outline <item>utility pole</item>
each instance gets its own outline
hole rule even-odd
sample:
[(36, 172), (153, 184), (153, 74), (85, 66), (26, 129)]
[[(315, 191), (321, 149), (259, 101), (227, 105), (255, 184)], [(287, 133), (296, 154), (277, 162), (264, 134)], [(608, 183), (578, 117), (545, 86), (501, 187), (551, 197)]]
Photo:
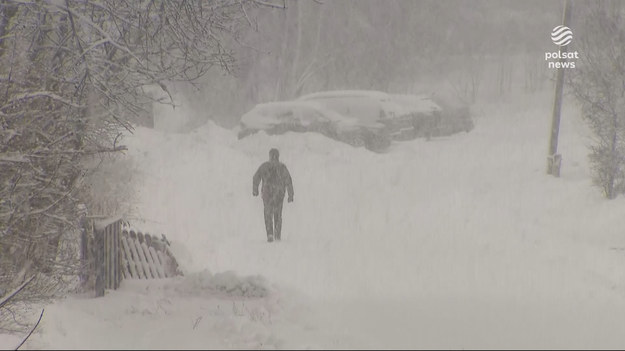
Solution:
[[(563, 92), (565, 68), (561, 65), (557, 68), (556, 77), (556, 88), (553, 108), (551, 132), (550, 136), (549, 151), (547, 159), (548, 163), (547, 168), (547, 173), (559, 177), (560, 175), (561, 155), (557, 153), (558, 139), (560, 123), (561, 105)], [(565, 0), (565, 2), (562, 25), (569, 27), (570, 22), (572, 5), (570, 0)], [(569, 51), (565, 45), (560, 51), (565, 53)], [(560, 62), (565, 61), (561, 57)]]

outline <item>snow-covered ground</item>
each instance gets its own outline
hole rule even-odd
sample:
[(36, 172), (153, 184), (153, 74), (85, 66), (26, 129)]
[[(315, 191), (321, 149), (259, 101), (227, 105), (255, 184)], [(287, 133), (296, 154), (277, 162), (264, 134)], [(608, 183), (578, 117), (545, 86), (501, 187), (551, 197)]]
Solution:
[[(559, 148), (563, 161), (561, 179), (545, 175), (547, 145), (550, 125), (551, 93), (527, 101), (477, 107), (474, 131), (443, 138), (395, 143), (387, 154), (376, 154), (313, 134), (254, 135), (238, 141), (234, 132), (208, 124), (188, 134), (172, 134), (141, 128), (125, 140), (130, 149), (127, 155), (136, 162), (139, 199), (136, 209), (145, 222), (136, 224), (154, 233), (165, 232), (186, 276), (168, 280), (124, 281), (118, 291), (108, 291), (105, 297), (71, 296), (47, 307), (42, 324), (24, 348), (131, 348), (509, 348), (625, 348), (625, 205), (624, 197), (608, 202), (591, 184), (587, 158), (588, 134), (575, 108), (569, 104), (563, 111)], [(295, 202), (284, 205), (283, 242), (266, 243), (261, 199), (252, 197), (252, 176), (272, 147), (277, 147), (294, 180)], [(0, 338), (3, 347), (11, 349), (19, 338), (6, 336)]]

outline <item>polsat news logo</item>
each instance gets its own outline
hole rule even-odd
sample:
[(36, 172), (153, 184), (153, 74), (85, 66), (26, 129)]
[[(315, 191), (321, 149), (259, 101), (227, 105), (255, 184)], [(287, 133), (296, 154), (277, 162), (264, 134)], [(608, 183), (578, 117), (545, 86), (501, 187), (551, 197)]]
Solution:
[(548, 68), (575, 68), (575, 61), (572, 59), (579, 59), (578, 51), (568, 52), (565, 47), (573, 41), (573, 32), (568, 26), (560, 25), (554, 28), (551, 33), (551, 38), (554, 44), (564, 48), (564, 51), (560, 50), (552, 52), (545, 52), (545, 59), (548, 63)]

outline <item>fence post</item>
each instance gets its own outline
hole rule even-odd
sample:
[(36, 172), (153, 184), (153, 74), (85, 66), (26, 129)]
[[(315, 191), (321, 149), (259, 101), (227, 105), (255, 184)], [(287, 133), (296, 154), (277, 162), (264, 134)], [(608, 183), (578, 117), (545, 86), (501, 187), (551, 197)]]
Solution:
[(110, 226), (106, 226), (104, 229), (105, 241), (105, 250), (104, 255), (106, 264), (105, 267), (105, 283), (106, 281), (105, 288), (110, 290), (111, 284), (111, 262), (110, 257), (111, 249)]
[(103, 229), (99, 229), (94, 232), (95, 250), (95, 270), (96, 274), (95, 285), (95, 289), (96, 297), (104, 296), (105, 286), (105, 256), (104, 258), (105, 250), (105, 233)]
[(114, 286), (114, 272), (115, 274), (114, 260), (113, 258), (115, 253), (114, 250), (114, 236), (113, 234), (114, 226), (110, 224), (107, 228), (107, 233), (109, 241), (109, 248), (108, 246), (109, 252), (107, 253), (108, 263), (109, 261), (108, 270), (108, 284), (107, 288), (112, 289)]
[(88, 237), (87, 228), (88, 222), (85, 216), (83, 215), (80, 220), (81, 232), (81, 239), (80, 262), (81, 266), (79, 279), (82, 287), (86, 285), (89, 275), (88, 268), (89, 270), (88, 263)]
[(121, 259), (120, 252), (121, 254), (120, 242), (121, 220), (118, 220), (115, 224), (113, 230), (114, 249), (114, 253), (113, 257), (115, 269), (114, 273), (115, 273), (114, 285), (113, 288), (115, 289), (119, 288), (120, 283), (121, 279)]
[(121, 247), (120, 243), (121, 237), (120, 233), (121, 229), (121, 218), (112, 222), (105, 224), (94, 225), (95, 229), (94, 233), (96, 286), (95, 285), (96, 297), (103, 296), (106, 289), (116, 289), (120, 286), (121, 278)]

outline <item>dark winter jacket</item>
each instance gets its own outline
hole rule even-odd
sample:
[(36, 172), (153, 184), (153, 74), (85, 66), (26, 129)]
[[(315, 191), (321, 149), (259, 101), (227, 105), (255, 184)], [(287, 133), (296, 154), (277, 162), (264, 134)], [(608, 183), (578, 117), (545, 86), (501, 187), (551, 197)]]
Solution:
[(292, 199), (294, 194), (292, 180), (289, 172), (286, 166), (282, 163), (276, 160), (272, 160), (263, 163), (256, 172), (253, 177), (253, 193), (258, 195), (258, 190), (259, 184), (262, 179), (262, 192), (263, 198), (273, 198), (284, 199), (285, 189), (288, 191), (289, 198)]

